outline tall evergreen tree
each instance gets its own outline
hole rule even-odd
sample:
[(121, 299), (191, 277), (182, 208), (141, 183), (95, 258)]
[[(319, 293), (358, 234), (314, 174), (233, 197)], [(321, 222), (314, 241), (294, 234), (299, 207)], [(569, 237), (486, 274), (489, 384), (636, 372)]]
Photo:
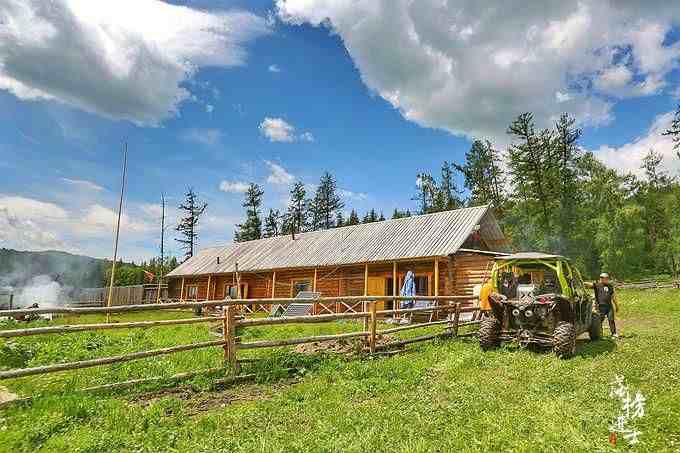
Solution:
[(264, 224), (263, 237), (267, 238), (277, 236), (281, 233), (281, 215), (279, 210), (275, 210), (270, 208), (267, 216), (266, 216)]
[(181, 213), (181, 217), (178, 224), (175, 229), (179, 232), (180, 237), (174, 239), (180, 244), (180, 248), (184, 251), (184, 260), (188, 259), (193, 256), (198, 238), (198, 228), (200, 217), (205, 211), (207, 207), (207, 203), (201, 201), (198, 196), (194, 191), (192, 187), (189, 187), (186, 194), (183, 202), (178, 207)]
[(345, 222), (344, 217), (341, 210), (336, 213), (335, 225), (336, 227), (340, 227), (345, 226)]
[(336, 181), (330, 173), (325, 172), (321, 178), (313, 199), (310, 205), (310, 211), (312, 219), (312, 229), (331, 229), (335, 224), (335, 219), (338, 212), (344, 208), (344, 204), (337, 192)]
[(301, 181), (296, 181), (293, 185), (290, 192), (290, 200), (287, 211), (284, 217), (283, 226), (283, 232), (286, 234), (291, 234), (295, 235), (308, 230), (308, 205), (309, 203), (304, 185)]
[(508, 154), (508, 161), (512, 183), (529, 210), (528, 214), (535, 216), (539, 219), (539, 224), (545, 233), (549, 231), (552, 223), (551, 206), (554, 202), (554, 197), (550, 190), (554, 183), (553, 134), (549, 129), (536, 133), (532, 113), (523, 113), (509, 126), (508, 133), (518, 141), (511, 145)]
[(412, 213), (408, 209), (404, 211), (398, 210), (400, 209), (395, 208), (392, 215), (391, 219), (396, 219), (410, 217)]
[(242, 224), (238, 224), (234, 240), (237, 242), (241, 242), (259, 239), (262, 237), (262, 221), (260, 215), (260, 209), (262, 198), (264, 192), (258, 184), (251, 183), (248, 188), (245, 194), (245, 199), (242, 205), (246, 210), (246, 221)]
[(662, 133), (662, 135), (671, 136), (674, 144), (674, 148), (679, 159), (680, 157), (680, 104), (678, 104), (675, 111), (673, 120), (669, 129)]
[(360, 224), (360, 220), (356, 210), (352, 209), (346, 223), (347, 226), (356, 225)]
[(575, 127), (575, 119), (566, 114), (561, 115), (555, 126), (555, 138), (554, 143), (556, 150), (555, 156), (557, 163), (549, 165), (556, 170), (553, 192), (559, 192), (559, 221), (556, 226), (559, 236), (556, 251), (563, 254), (569, 254), (572, 249), (570, 238), (572, 238), (578, 221), (578, 210), (579, 198), (577, 172), (577, 167), (580, 156), (580, 149), (578, 143), (582, 131)]
[(416, 182), (416, 189), (417, 191), (415, 195), (412, 199), (418, 203), (420, 214), (425, 214), (432, 212), (437, 191), (436, 183), (433, 177), (427, 173), (421, 173), (417, 175)]
[(454, 167), (464, 176), (464, 185), (470, 192), (469, 204), (473, 205), (486, 204), (493, 204), (498, 214), (502, 215), (506, 200), (505, 191), (505, 176), (501, 168), (499, 154), (489, 141), (474, 140), (470, 149), (466, 154), (464, 165), (454, 164)]
[(362, 221), (362, 223), (372, 223), (378, 221), (378, 216), (375, 210), (376, 209), (372, 209), (368, 212), (367, 212)]
[(440, 211), (462, 208), (463, 202), (460, 197), (460, 192), (453, 178), (453, 172), (454, 166), (445, 161), (442, 166), (441, 171), (441, 180), (437, 192), (437, 210)]

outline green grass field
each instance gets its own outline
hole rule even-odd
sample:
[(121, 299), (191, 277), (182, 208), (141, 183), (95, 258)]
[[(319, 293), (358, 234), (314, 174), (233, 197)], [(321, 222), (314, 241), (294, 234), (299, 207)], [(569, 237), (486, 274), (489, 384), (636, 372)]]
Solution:
[[(0, 451), (158, 452), (190, 452), (403, 451), (415, 452), (482, 451), (680, 451), (680, 290), (623, 292), (619, 324), (624, 338), (616, 342), (607, 337), (595, 343), (581, 342), (576, 358), (561, 361), (552, 355), (508, 347), (482, 354), (473, 338), (412, 344), (406, 353), (388, 357), (295, 354), (285, 349), (250, 351), (239, 356), (262, 357), (262, 363), (243, 370), (261, 373), (258, 382), (221, 389), (212, 388), (210, 377), (195, 378), (175, 386), (150, 385), (106, 394), (72, 394), (72, 389), (130, 379), (165, 375), (221, 365), (221, 349), (211, 348), (121, 364), (1, 382), (16, 394), (38, 396), (31, 405), (16, 405), (0, 411)], [(211, 339), (206, 325), (199, 325), (33, 337), (0, 342), (0, 367), (5, 369), (84, 359)], [(624, 376), (629, 387), (647, 397), (646, 414), (634, 423), (641, 435), (639, 444), (631, 448), (621, 440), (615, 449), (608, 444), (608, 430), (621, 404), (609, 397), (609, 385), (617, 374)], [(243, 341), (355, 330), (361, 327), (354, 322), (246, 329)], [(150, 313), (115, 317), (120, 321), (150, 319)], [(279, 371), (292, 365), (302, 370), (291, 378)], [(169, 312), (162, 317), (187, 317), (186, 313)], [(93, 316), (79, 322), (102, 320)]]

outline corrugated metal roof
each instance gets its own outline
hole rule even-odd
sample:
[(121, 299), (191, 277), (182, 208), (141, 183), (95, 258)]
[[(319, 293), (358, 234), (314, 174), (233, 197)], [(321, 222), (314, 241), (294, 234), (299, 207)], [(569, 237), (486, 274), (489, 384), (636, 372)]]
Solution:
[(456, 252), (479, 224), (481, 236), (490, 242), (504, 241), (504, 237), (488, 205), (404, 218), (298, 234), (293, 241), (289, 235), (231, 244), (202, 250), (167, 275), (171, 277), (187, 275), (228, 273), (234, 272), (236, 261), (241, 272), (303, 267), (318, 267), (449, 255)]

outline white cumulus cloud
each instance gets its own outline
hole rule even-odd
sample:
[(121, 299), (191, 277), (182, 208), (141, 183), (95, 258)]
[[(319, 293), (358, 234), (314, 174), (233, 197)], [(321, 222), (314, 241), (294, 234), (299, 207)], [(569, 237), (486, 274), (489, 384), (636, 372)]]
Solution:
[(680, 18), (680, 3), (657, 0), (646, 1), (584, 0), (578, 1), (544, 0), (538, 8), (522, 2), (463, 0), (454, 2), (437, 0), (276, 0), (277, 16), (285, 23), (326, 27), (341, 37), (366, 86), (396, 107), (405, 118), (422, 126), (442, 129), (460, 135), (506, 140), (507, 125), (521, 112), (532, 111), (543, 127), (564, 111), (573, 114), (584, 125), (602, 124), (611, 120), (612, 105), (620, 98), (658, 93), (667, 85), (666, 77), (678, 64), (680, 44), (664, 40)]
[(282, 118), (265, 117), (258, 127), (262, 135), (272, 142), (289, 142), (299, 141), (312, 142), (314, 141), (314, 137), (312, 133), (308, 131), (302, 133), (298, 135), (296, 133), (296, 128)]
[(295, 138), (294, 134), (295, 128), (290, 124), (281, 118), (277, 118), (265, 117), (263, 121), (259, 124), (259, 129), (262, 134), (272, 142), (292, 142)]
[(295, 179), (293, 175), (287, 172), (285, 168), (278, 164), (271, 161), (265, 161), (265, 164), (269, 167), (270, 173), (267, 178), (266, 181), (271, 184), (280, 185), (287, 185), (292, 183)]
[(0, 8), (0, 87), (25, 100), (56, 100), (109, 118), (128, 120), (140, 125), (157, 125), (165, 119), (177, 114), (179, 104), (192, 96), (186, 84), (202, 66), (230, 67), (244, 64), (246, 56), (245, 43), (271, 31), (266, 19), (244, 11), (208, 12), (155, 0), (127, 0), (105, 1), (77, 0), (1, 0)]
[(663, 156), (662, 166), (674, 176), (680, 172), (680, 159), (676, 154), (671, 136), (661, 135), (671, 127), (674, 112), (667, 112), (656, 117), (648, 131), (631, 142), (619, 147), (602, 146), (594, 152), (595, 156), (607, 165), (623, 173), (632, 173), (638, 176), (643, 176), (644, 172), (641, 168), (643, 159), (651, 149)]
[(234, 181), (222, 180), (219, 185), (219, 189), (224, 192), (231, 193), (243, 193), (247, 191), (249, 184), (245, 182), (239, 181)]

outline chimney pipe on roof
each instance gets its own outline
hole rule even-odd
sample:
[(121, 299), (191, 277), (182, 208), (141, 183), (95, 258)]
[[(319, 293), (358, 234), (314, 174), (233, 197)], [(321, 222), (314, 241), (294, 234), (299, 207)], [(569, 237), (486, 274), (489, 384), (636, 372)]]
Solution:
[(220, 262), (220, 258), (221, 257), (217, 256), (216, 261), (216, 262), (219, 266)]

